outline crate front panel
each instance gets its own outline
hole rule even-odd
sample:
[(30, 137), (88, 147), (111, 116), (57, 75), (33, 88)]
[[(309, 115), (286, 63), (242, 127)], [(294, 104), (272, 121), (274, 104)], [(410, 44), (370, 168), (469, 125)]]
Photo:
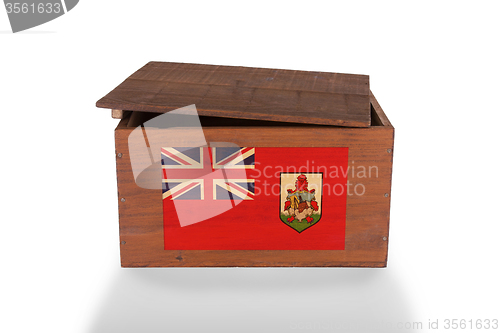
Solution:
[[(357, 189), (357, 193), (347, 196), (346, 209), (345, 246), (344, 250), (164, 250), (164, 239), (162, 190), (147, 190), (136, 185), (131, 167), (128, 149), (128, 136), (132, 129), (122, 125), (115, 130), (116, 152), (122, 154), (117, 159), (118, 192), (119, 204), (121, 253), (122, 267), (212, 266), (339, 266), (382, 267), (386, 266), (387, 256), (393, 137), (393, 127), (380, 126), (362, 129), (344, 128), (312, 127), (316, 139), (309, 142), (299, 139), (311, 133), (311, 127), (282, 128), (278, 127), (268, 128), (239, 128), (217, 127), (203, 129), (207, 142), (230, 142), (243, 147), (349, 147), (349, 163), (356, 168), (354, 173), (350, 172), (347, 176), (353, 192)], [(180, 129), (172, 139), (171, 144), (182, 146), (189, 143), (190, 129)], [(149, 138), (154, 141), (155, 131), (149, 131)], [(371, 178), (366, 174), (371, 166)], [(365, 167), (365, 176), (359, 171)], [(162, 136), (161, 129), (155, 135)]]

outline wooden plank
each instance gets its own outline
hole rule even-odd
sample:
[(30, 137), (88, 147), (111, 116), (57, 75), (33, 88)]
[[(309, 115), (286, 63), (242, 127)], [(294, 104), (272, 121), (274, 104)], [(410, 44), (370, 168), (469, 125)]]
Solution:
[(122, 119), (123, 117), (123, 110), (113, 109), (112, 110), (112, 114), (111, 114), (113, 119)]
[[(208, 126), (203, 129), (208, 142), (230, 142), (240, 146), (261, 147), (305, 147), (309, 146), (324, 147), (349, 147), (349, 161), (355, 161), (357, 165), (375, 165), (378, 169), (377, 178), (360, 179), (349, 173), (348, 180), (354, 185), (361, 183), (365, 186), (365, 193), (361, 196), (347, 196), (346, 235), (345, 250), (299, 251), (168, 251), (163, 250), (163, 218), (161, 190), (149, 190), (138, 187), (135, 183), (132, 173), (128, 149), (128, 135), (134, 128), (127, 127), (125, 122), (121, 122), (115, 132), (116, 152), (121, 154), (117, 161), (118, 187), (118, 199), (125, 198), (124, 202), (119, 200), (121, 253), (122, 267), (152, 267), (175, 266), (191, 267), (205, 266), (320, 266), (365, 267), (385, 267), (387, 262), (393, 138), (394, 129), (390, 126), (378, 126), (367, 128), (342, 128), (314, 127), (315, 135), (322, 139), (312, 142), (305, 142), (300, 138), (310, 133), (311, 126), (262, 126), (257, 125), (251, 126)], [(168, 144), (189, 144), (189, 129), (180, 128)], [(162, 135), (161, 130), (149, 131), (149, 140), (155, 140), (155, 135)], [(385, 116), (380, 108), (380, 115)]]
[(195, 104), (200, 115), (234, 118), (355, 127), (369, 127), (370, 121), (369, 76), (362, 75), (241, 67), (221, 66), (175, 63), (150, 62), (128, 78), (112, 91), (96, 103), (97, 107), (126, 110), (163, 113), (188, 105)]
[(393, 128), (393, 127), (388, 118), (383, 111), (380, 105), (371, 91), (370, 92), (370, 102), (373, 108), (377, 114), (383, 126), (385, 126)]

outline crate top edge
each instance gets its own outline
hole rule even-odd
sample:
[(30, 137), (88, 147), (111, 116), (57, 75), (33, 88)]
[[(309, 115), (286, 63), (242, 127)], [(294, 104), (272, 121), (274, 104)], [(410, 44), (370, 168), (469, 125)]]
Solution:
[(129, 77), (96, 103), (97, 107), (111, 109), (163, 113), (189, 105), (195, 104), (199, 115), (231, 118), (261, 120), (309, 124), (354, 127), (369, 127), (371, 123), (369, 77), (365, 75), (300, 71), (276, 69), (160, 62), (149, 62)]

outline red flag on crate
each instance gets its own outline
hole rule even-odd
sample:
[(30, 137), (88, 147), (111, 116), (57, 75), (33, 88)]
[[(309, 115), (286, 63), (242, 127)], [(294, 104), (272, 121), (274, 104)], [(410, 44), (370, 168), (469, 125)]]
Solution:
[(286, 147), (280, 148), (258, 147), (163, 147), (161, 151), (163, 196), (164, 250), (344, 250), (347, 188), (348, 148), (298, 148)]

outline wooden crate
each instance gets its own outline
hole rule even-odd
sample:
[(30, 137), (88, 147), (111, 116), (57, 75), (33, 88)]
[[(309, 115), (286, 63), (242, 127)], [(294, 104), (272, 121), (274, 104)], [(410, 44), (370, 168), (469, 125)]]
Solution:
[[(349, 267), (386, 267), (387, 260), (394, 129), (369, 89), (368, 76), (360, 75), (153, 62), (143, 67), (97, 103), (98, 107), (111, 108), (113, 117), (122, 118), (115, 131), (121, 256), (122, 267), (221, 266), (326, 266)], [(328, 184), (328, 172), (323, 172), (318, 183), (322, 193), (321, 198), (307, 202), (312, 226), (297, 232), (307, 221), (301, 221), (297, 210), (292, 209), (292, 222), (287, 222), (283, 205), (284, 192), (255, 195), (246, 187), (253, 200), (239, 201), (233, 210), (184, 227), (172, 225), (173, 215), (172, 202), (163, 199), (166, 188), (149, 189), (139, 184), (132, 168), (134, 158), (141, 155), (147, 160), (151, 150), (140, 152), (129, 142), (131, 133), (148, 119), (195, 103), (206, 143), (225, 142), (240, 147), (253, 147), (255, 165), (260, 157), (275, 155), (286, 161), (307, 160), (309, 150), (317, 158), (346, 164), (352, 168), (337, 183), (351, 186), (352, 195), (334, 195), (323, 188)], [(165, 128), (147, 128), (146, 143), (159, 142), (166, 147), (191, 147), (192, 128), (177, 126), (174, 134), (165, 139)], [(217, 196), (192, 201), (196, 207), (202, 207)], [(313, 180), (314, 173), (307, 170), (289, 176), (295, 179), (301, 173)], [(312, 201), (320, 202), (323, 206), (315, 212), (311, 205)], [(261, 184), (255, 182), (252, 188), (255, 193)], [(235, 219), (236, 210), (246, 213)], [(239, 232), (225, 232), (234, 226)]]

